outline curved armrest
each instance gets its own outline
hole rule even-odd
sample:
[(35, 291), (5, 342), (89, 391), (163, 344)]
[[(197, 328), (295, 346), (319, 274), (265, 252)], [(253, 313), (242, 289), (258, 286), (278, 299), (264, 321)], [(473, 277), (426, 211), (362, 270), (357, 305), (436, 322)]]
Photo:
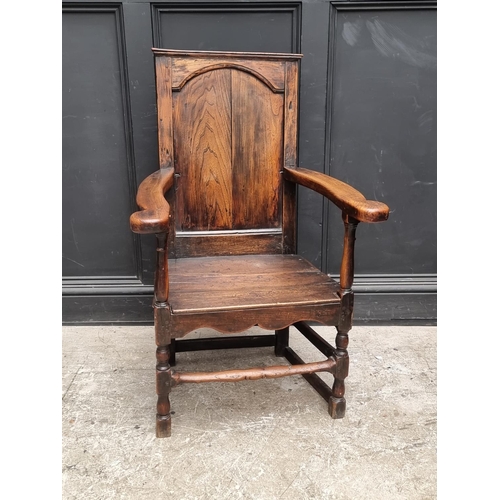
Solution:
[(166, 232), (169, 226), (170, 207), (164, 196), (165, 192), (173, 185), (174, 171), (173, 167), (167, 167), (159, 170), (148, 176), (140, 185), (137, 193), (136, 200), (137, 204), (141, 210), (130, 215), (130, 227), (133, 232), (143, 234), (159, 233)]
[(321, 173), (303, 168), (297, 168), (285, 167), (284, 172), (285, 179), (307, 187), (325, 196), (345, 213), (361, 222), (379, 222), (387, 220), (389, 215), (389, 207), (385, 204), (381, 202), (368, 200), (357, 190), (342, 181)]

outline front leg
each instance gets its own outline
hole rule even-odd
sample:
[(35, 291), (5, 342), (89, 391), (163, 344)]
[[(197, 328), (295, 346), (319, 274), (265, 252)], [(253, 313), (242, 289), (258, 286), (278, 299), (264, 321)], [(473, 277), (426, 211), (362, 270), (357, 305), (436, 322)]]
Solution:
[(334, 356), (337, 362), (334, 378), (334, 382), (332, 390), (332, 395), (329, 400), (329, 413), (332, 418), (339, 419), (345, 417), (346, 401), (344, 397), (345, 391), (345, 379), (348, 375), (349, 365), (349, 356), (347, 350), (349, 339), (348, 332), (351, 328), (352, 322), (353, 300), (353, 291), (343, 291), (341, 306), (341, 318), (339, 326), (337, 328), (336, 347)]
[(348, 375), (349, 363), (349, 358), (347, 350), (348, 342), (348, 336), (347, 332), (343, 333), (338, 329), (336, 340), (335, 358), (337, 363), (336, 366), (332, 391), (332, 395), (329, 399), (328, 410), (331, 417), (335, 419), (339, 419), (345, 417), (346, 405), (346, 401), (344, 397), (345, 391), (345, 379)]
[(345, 417), (346, 403), (344, 396), (345, 392), (345, 379), (348, 375), (349, 363), (349, 358), (347, 350), (349, 340), (348, 333), (352, 326), (352, 321), (353, 303), (354, 297), (352, 289), (354, 270), (354, 246), (356, 229), (359, 221), (343, 213), (344, 227), (344, 244), (340, 275), (341, 297), (341, 312), (339, 324), (337, 330), (335, 356), (337, 363), (334, 378), (334, 382), (332, 390), (332, 395), (329, 400), (329, 413), (332, 418), (339, 419)]
[(156, 369), (156, 391), (158, 396), (157, 405), (156, 428), (156, 435), (158, 438), (171, 437), (171, 419), (169, 394), (171, 391), (171, 368), (169, 363), (170, 353), (170, 345), (158, 346), (156, 353), (157, 362)]
[(154, 314), (156, 345), (157, 345), (156, 356), (157, 361), (156, 370), (156, 392), (158, 397), (157, 404), (156, 429), (156, 436), (160, 438), (171, 436), (171, 419), (169, 395), (171, 391), (172, 383), (172, 372), (170, 364), (170, 359), (172, 354), (171, 343), (170, 320), (170, 310), (167, 302), (168, 298), (168, 260), (167, 247), (168, 233), (161, 233), (157, 235), (157, 261), (155, 279), (155, 293)]

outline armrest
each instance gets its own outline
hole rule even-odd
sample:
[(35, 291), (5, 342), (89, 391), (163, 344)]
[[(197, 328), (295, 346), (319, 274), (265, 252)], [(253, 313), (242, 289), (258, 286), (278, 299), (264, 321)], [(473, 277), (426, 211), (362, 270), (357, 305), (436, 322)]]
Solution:
[(303, 168), (297, 168), (285, 167), (284, 172), (284, 177), (288, 180), (309, 188), (325, 196), (345, 213), (361, 222), (379, 222), (387, 220), (389, 215), (389, 207), (385, 204), (381, 202), (368, 200), (357, 190), (342, 181), (321, 173)]
[(130, 217), (130, 227), (133, 232), (143, 234), (159, 233), (166, 232), (169, 226), (170, 207), (164, 196), (165, 192), (173, 185), (174, 171), (173, 167), (169, 167), (158, 170), (142, 181), (137, 192), (136, 201), (141, 211), (133, 213)]

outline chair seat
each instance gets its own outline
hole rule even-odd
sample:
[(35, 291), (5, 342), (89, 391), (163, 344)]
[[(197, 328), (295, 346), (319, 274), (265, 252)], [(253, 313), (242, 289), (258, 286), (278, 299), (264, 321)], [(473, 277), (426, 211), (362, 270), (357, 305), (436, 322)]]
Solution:
[(250, 255), (184, 258), (169, 260), (169, 303), (173, 315), (184, 315), (230, 311), (260, 310), (268, 308), (292, 308), (303, 309), (308, 307), (340, 305), (339, 284), (327, 275), (323, 273), (302, 257), (295, 255), (279, 255)]

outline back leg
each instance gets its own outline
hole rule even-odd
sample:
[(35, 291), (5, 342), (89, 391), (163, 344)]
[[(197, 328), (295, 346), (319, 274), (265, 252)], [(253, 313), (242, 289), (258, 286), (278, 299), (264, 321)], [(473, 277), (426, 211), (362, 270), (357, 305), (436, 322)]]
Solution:
[(275, 330), (275, 355), (278, 357), (284, 357), (284, 349), (289, 346), (289, 327), (279, 330)]

